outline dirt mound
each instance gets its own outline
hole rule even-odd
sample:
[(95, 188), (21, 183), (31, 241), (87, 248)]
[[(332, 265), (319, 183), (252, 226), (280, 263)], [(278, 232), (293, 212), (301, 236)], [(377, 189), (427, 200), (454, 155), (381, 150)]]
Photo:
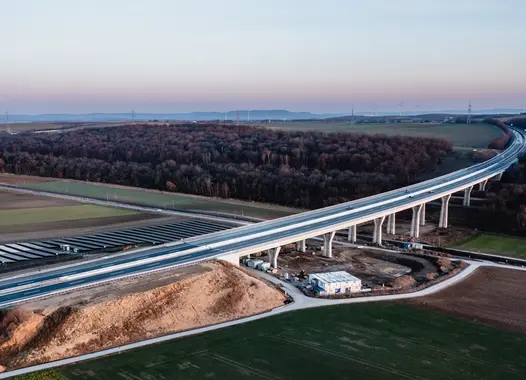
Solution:
[[(221, 322), (263, 312), (283, 304), (285, 297), (277, 290), (239, 269), (223, 263), (213, 263), (211, 271), (198, 274), (175, 283), (143, 292), (131, 294), (88, 306), (62, 307), (45, 313), (24, 315), (24, 322), (9, 324), (11, 332), (0, 345), (0, 364), (6, 366), (10, 369), (78, 355), (157, 336)], [(22, 313), (16, 309), (13, 313)]]
[(23, 309), (15, 309), (17, 310), (0, 311), (0, 344), (7, 340), (11, 338), (14, 332), (19, 326), (30, 318), (32, 314), (31, 312)]
[(465, 227), (459, 227), (451, 226), (447, 229), (435, 229), (426, 234), (423, 238), (428, 244), (443, 246), (452, 245), (462, 241), (473, 234), (473, 230)]
[(404, 276), (398, 278), (392, 281), (387, 285), (390, 287), (396, 289), (404, 288), (408, 288), (415, 285), (416, 281), (412, 276), (408, 275), (404, 275)]

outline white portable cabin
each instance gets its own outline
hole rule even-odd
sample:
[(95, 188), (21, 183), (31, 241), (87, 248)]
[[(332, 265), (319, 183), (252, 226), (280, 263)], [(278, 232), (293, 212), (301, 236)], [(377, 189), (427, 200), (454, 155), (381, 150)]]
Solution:
[(360, 279), (344, 271), (336, 271), (338, 272), (314, 273), (309, 275), (309, 280), (313, 285), (314, 289), (322, 295), (328, 295), (361, 292), (362, 284)]
[(268, 262), (263, 262), (257, 265), (257, 269), (260, 269), (261, 271), (265, 271), (269, 269), (270, 269), (270, 263)]
[(255, 259), (250, 259), (246, 261), (248, 262), (247, 263), (248, 267), (253, 268), (255, 268), (254, 269), (258, 267), (258, 265), (262, 264), (264, 262), (263, 260)]

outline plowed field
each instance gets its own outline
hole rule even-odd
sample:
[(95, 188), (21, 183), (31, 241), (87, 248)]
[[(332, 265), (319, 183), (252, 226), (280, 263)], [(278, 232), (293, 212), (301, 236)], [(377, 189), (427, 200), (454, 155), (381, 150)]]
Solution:
[(510, 329), (526, 332), (526, 271), (495, 268), (480, 268), (472, 275), (462, 282), (434, 295), (405, 301), (407, 303), (464, 317), (472, 320)]

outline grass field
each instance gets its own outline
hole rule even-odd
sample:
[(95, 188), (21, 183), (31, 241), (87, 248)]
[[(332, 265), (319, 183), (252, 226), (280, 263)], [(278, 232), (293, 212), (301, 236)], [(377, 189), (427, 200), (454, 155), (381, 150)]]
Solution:
[(36, 122), (34, 123), (0, 123), (0, 131), (19, 132), (24, 132), (34, 130), (49, 130), (56, 129), (62, 127), (62, 125), (55, 123)]
[(394, 379), (430, 380), (459, 379), (497, 379), (516, 380), (526, 378), (526, 335), (512, 333), (476, 323), (406, 305), (387, 303), (374, 303), (355, 305), (345, 305), (294, 312), (196, 336), (155, 345), (121, 354), (62, 368), (56, 372), (56, 378), (113, 380), (190, 379), (352, 379), (385, 380)]
[(353, 132), (373, 134), (400, 135), (405, 136), (428, 137), (434, 137), (443, 138), (452, 141), (453, 145), (460, 147), (486, 148), (490, 142), (502, 135), (501, 131), (494, 126), (487, 124), (437, 124), (411, 123), (389, 124), (352, 124), (349, 122), (318, 121), (314, 122), (291, 122), (270, 124), (265, 124), (262, 126), (279, 129), (305, 131), (316, 130), (331, 132)]
[(39, 223), (43, 223), (63, 221), (70, 221), (82, 219), (113, 217), (118, 216), (135, 215), (139, 212), (128, 210), (90, 205), (76, 205), (74, 206), (42, 207), (6, 210), (0, 210), (0, 226), (9, 226), (21, 224)]
[(474, 251), (479, 251), (485, 253), (490, 253), (515, 257), (526, 258), (526, 240), (518, 237), (503, 236), (488, 234), (479, 234), (469, 238), (455, 246), (456, 248)]
[(39, 190), (56, 191), (78, 196), (95, 197), (111, 200), (125, 202), (134, 202), (146, 204), (162, 208), (169, 207), (185, 210), (204, 210), (256, 217), (265, 218), (273, 218), (280, 217), (292, 214), (299, 211), (290, 208), (265, 204), (191, 196), (192, 195), (162, 193), (157, 191), (150, 191), (142, 189), (126, 188), (100, 184), (94, 184), (81, 182), (57, 180), (52, 180), (47, 182), (33, 183), (19, 183), (19, 186)]

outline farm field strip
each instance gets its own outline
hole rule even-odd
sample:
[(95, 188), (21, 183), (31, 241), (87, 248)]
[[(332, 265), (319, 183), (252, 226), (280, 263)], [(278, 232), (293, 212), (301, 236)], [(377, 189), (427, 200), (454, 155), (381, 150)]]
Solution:
[(184, 210), (204, 210), (266, 218), (274, 218), (289, 215), (301, 211), (290, 208), (264, 204), (256, 204), (248, 202), (228, 200), (210, 199), (190, 195), (178, 194), (168, 194), (142, 189), (125, 188), (101, 184), (94, 184), (78, 182), (57, 180), (36, 183), (19, 184), (20, 187), (36, 190), (59, 192), (70, 195), (100, 198), (120, 202), (131, 202), (151, 205), (162, 208), (169, 207)]
[(62, 221), (70, 221), (82, 219), (112, 217), (117, 216), (138, 215), (136, 211), (112, 208), (90, 205), (77, 205), (73, 206), (68, 206), (46, 207), (6, 210), (0, 210), (0, 226), (7, 226), (32, 223), (42, 223)]
[(526, 336), (514, 334), (483, 325), (406, 305), (387, 303), (348, 305), (298, 311), (200, 335), (167, 342), (113, 356), (65, 367), (58, 370), (66, 379), (152, 379), (183, 378), (187, 379), (216, 378), (240, 379), (249, 376), (266, 379), (321, 378), (415, 379), (482, 379), (523, 379), (526, 373)]
[(506, 255), (522, 258), (526, 258), (526, 239), (518, 237), (496, 235), (490, 234), (483, 234), (483, 233), (469, 238), (454, 246), (456, 248), (493, 254)]
[[(395, 135), (419, 137), (432, 137), (443, 138), (452, 141), (453, 145), (459, 147), (482, 148), (486, 148), (490, 142), (501, 136), (502, 132), (495, 126), (487, 124), (448, 124), (414, 123), (370, 124), (354, 124), (344, 121), (326, 121), (304, 122), (291, 122), (270, 124), (270, 128), (277, 129), (300, 131), (312, 131), (316, 130), (330, 132), (342, 132), (376, 134), (385, 134), (391, 136)], [(268, 123), (261, 126), (269, 127)]]

